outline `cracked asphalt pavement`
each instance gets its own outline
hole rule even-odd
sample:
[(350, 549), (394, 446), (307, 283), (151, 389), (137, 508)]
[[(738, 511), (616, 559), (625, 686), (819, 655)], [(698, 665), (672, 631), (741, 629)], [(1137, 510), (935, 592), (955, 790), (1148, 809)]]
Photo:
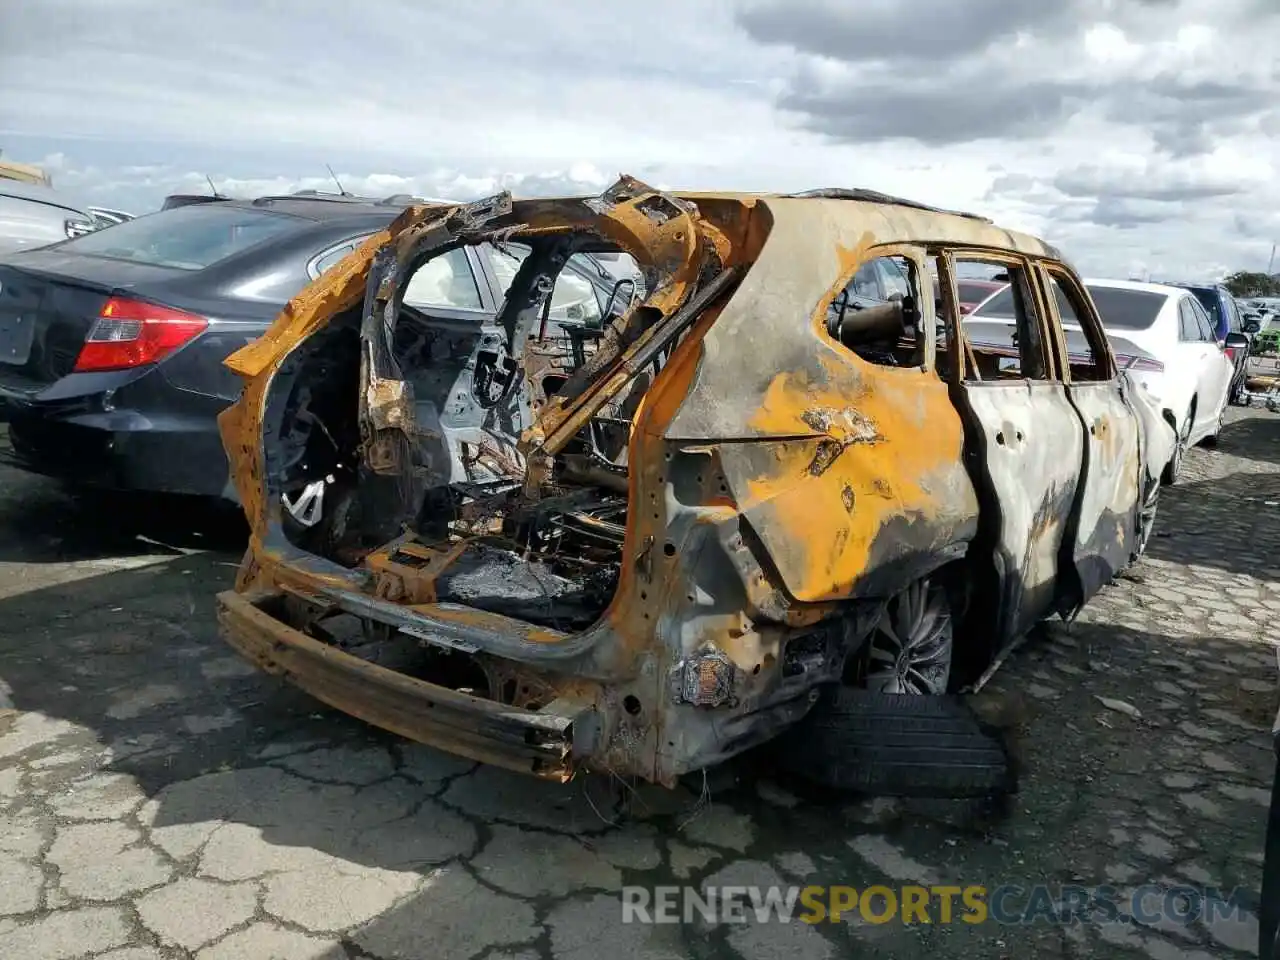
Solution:
[[(624, 960), (874, 957), (1105, 957), (1165, 960), (1252, 956), (1276, 693), (1276, 624), (1280, 616), (1280, 416), (1233, 409), (1218, 450), (1193, 450), (1180, 483), (1165, 492), (1150, 558), (1106, 590), (1074, 625), (1048, 624), (1014, 654), (982, 697), (1012, 725), (1022, 765), (1022, 790), (1003, 805), (819, 797), (759, 768), (721, 771), (698, 790), (667, 791), (590, 778), (559, 787), (467, 763), (373, 730), (244, 665), (217, 637), (213, 593), (231, 583), (245, 533), (234, 513), (69, 497), (48, 481), (0, 469), (0, 957), (21, 960), (91, 957), (107, 960), (424, 960), (428, 958)], [(916, 884), (1210, 885), (1245, 890), (1243, 915), (1211, 923), (885, 924), (623, 925), (618, 895), (623, 884)]]

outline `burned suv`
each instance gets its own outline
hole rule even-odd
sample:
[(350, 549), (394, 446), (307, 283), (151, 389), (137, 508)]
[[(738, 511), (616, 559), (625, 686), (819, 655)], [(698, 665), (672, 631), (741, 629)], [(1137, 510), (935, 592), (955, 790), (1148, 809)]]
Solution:
[[(929, 697), (969, 684), (1033, 623), (1055, 612), (1069, 617), (1144, 549), (1173, 432), (1117, 370), (1095, 309), (1078, 277), (1051, 246), (979, 219), (861, 190), (820, 190), (801, 195), (669, 195), (626, 177), (598, 197), (414, 206), (293, 299), (265, 336), (227, 359), (246, 389), (219, 422), (253, 536), (234, 589), (218, 596), (225, 638), (247, 658), (350, 715), (453, 753), (554, 779), (592, 768), (664, 783), (763, 743), (805, 718), (824, 689), (851, 687)], [(525, 250), (498, 310), (477, 321), (406, 304), (403, 290), (423, 266), (462, 248), (486, 243)], [(557, 277), (573, 254), (622, 251), (641, 264), (644, 297), (598, 328), (547, 323)], [(1005, 270), (1017, 294), (1012, 353), (966, 342), (955, 278), (971, 263)], [(902, 280), (878, 299), (845, 292), (869, 261)], [(1090, 351), (1067, 354), (1056, 290), (1080, 318)]]

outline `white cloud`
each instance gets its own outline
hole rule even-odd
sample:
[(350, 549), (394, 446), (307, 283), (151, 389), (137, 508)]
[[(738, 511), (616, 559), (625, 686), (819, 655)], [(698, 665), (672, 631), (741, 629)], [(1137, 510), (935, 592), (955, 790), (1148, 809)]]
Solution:
[(820, 186), (864, 186), (983, 214), (1056, 241), (1089, 273), (1187, 275), (1263, 265), (1279, 229), (1279, 82), (1273, 68), (1280, 27), (1274, 0), (1071, 0), (1045, 5), (1016, 0), (865, 0), (656, 0), (643, 8), (570, 0), (549, 5), (489, 0), (442, 6), (404, 0), (165, 3), (160, 0), (44, 0), (0, 5), (0, 143), (14, 159), (45, 160), (59, 186), (115, 206), (151, 209), (169, 192), (206, 190), (209, 175), (223, 192), (251, 194), (330, 187), (327, 163), (350, 192), (471, 198), (506, 188), (518, 193), (595, 192), (623, 171), (671, 188), (791, 190)]

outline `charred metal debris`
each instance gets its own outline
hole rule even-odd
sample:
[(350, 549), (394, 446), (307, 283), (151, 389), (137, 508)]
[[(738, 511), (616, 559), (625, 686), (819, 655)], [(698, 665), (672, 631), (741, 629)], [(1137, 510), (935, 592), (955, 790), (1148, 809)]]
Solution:
[[(282, 438), (293, 452), (280, 459), (302, 469), (284, 470), (282, 495), (294, 544), (371, 573), (375, 597), (401, 603), (457, 603), (561, 631), (584, 629), (598, 619), (617, 590), (626, 526), (628, 479), (627, 446), (633, 415), (645, 388), (699, 315), (733, 286), (739, 270), (725, 266), (694, 206), (625, 177), (599, 197), (582, 200), (577, 221), (562, 201), (526, 222), (512, 221), (512, 197), (506, 193), (424, 217), (379, 249), (372, 262), (359, 312), (358, 409), (343, 411), (337, 395), (351, 385), (340, 369), (350, 360), (350, 337), (321, 337), (298, 384)], [(430, 320), (404, 301), (406, 281), (426, 262), (468, 245), (488, 243), (500, 250), (515, 238), (531, 249), (516, 271), (494, 323), (477, 330)], [(597, 330), (557, 327), (549, 312), (557, 277), (574, 254), (620, 249), (633, 254), (643, 271), (647, 299), (609, 316)], [(600, 224), (611, 226), (614, 236), (601, 236)], [(317, 444), (331, 455), (314, 457)]]

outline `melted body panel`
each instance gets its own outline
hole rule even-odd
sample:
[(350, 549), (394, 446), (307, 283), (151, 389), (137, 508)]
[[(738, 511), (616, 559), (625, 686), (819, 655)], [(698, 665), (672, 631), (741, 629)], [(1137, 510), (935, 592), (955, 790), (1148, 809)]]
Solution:
[(999, 639), (1006, 643), (1052, 610), (1063, 588), (1059, 560), (1082, 472), (1084, 451), (1081, 425), (1061, 383), (1019, 381), (1009, 383), (966, 383), (963, 391), (981, 428), (981, 457), (991, 496), (990, 517), (995, 534), (997, 564), (1003, 584), (1001, 591)]
[(1068, 389), (1072, 403), (1080, 413), (1085, 427), (1083, 434), (1087, 447), (1080, 502), (1076, 514), (1072, 560), (1080, 580), (1081, 594), (1079, 601), (1084, 603), (1127, 566), (1134, 551), (1138, 525), (1138, 512), (1144, 487), (1140, 419), (1129, 412), (1122, 386), (1116, 381), (1095, 383), (1073, 383)]

